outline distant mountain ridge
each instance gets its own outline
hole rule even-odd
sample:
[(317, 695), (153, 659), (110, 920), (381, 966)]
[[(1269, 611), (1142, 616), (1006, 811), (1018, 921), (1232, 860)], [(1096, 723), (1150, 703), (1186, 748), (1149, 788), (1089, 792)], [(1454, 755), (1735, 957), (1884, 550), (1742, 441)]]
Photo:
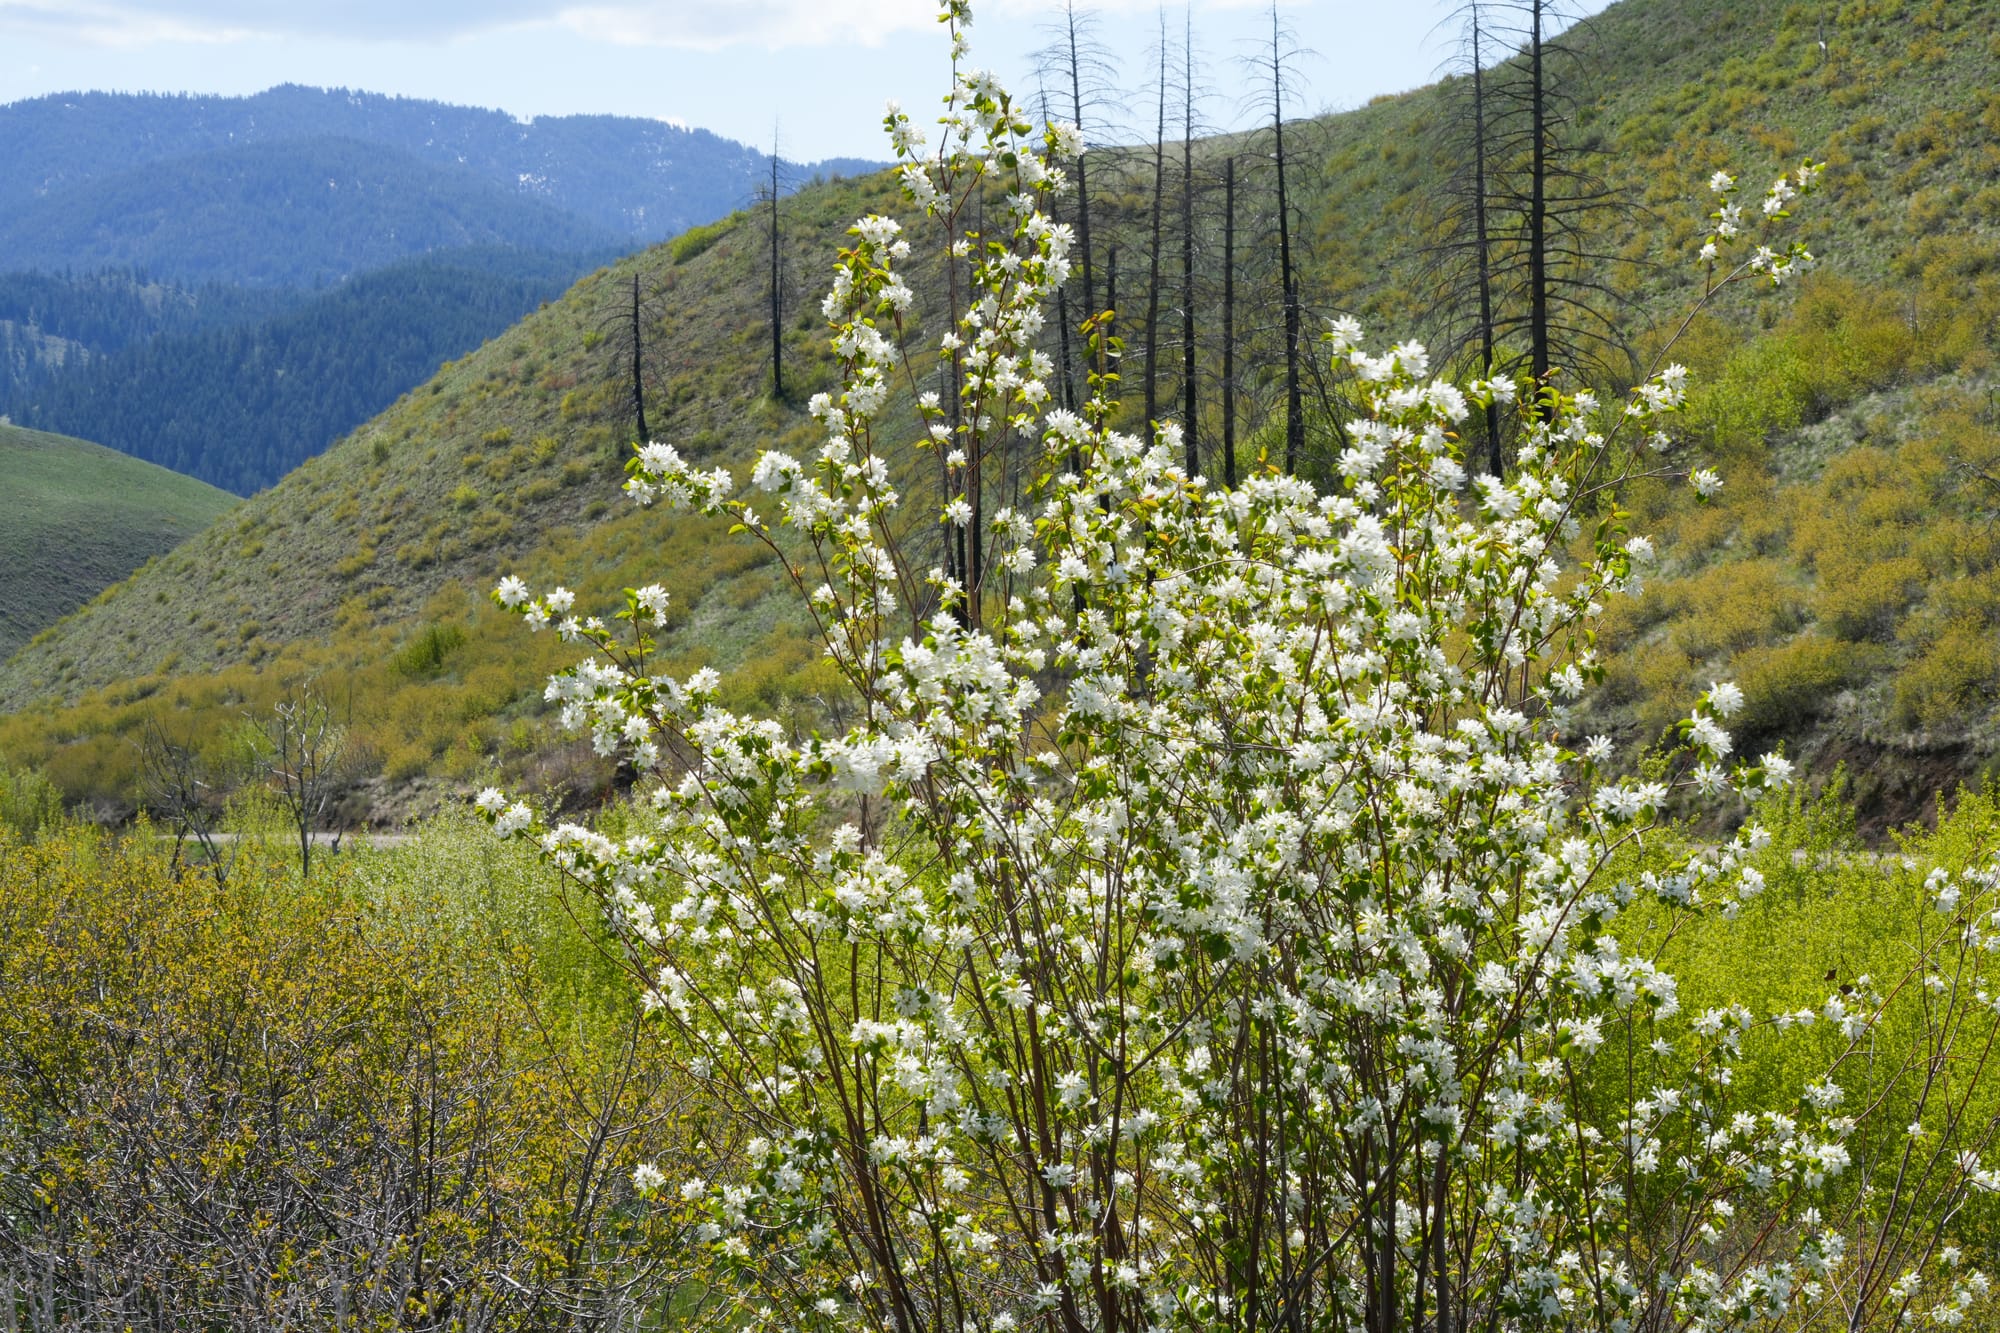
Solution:
[[(10, 167), (0, 178), (0, 215), (119, 173), (206, 153), (324, 138), (350, 139), (398, 150), (430, 165), (463, 169), (514, 196), (558, 208), (605, 232), (631, 240), (657, 241), (743, 206), (769, 174), (769, 154), (703, 130), (635, 117), (580, 115), (517, 120), (505, 112), (348, 90), (282, 85), (248, 97), (88, 92), (50, 95), (0, 106), (0, 156)], [(817, 163), (782, 163), (782, 175), (797, 184), (819, 175), (862, 173), (880, 164), (852, 159), (831, 159)]]
[(600, 251), (614, 247), (622, 238), (548, 202), (511, 192), (473, 173), (434, 164), (400, 149), (352, 138), (326, 136), (242, 144), (95, 176), (51, 194), (0, 205), (0, 251), (10, 267), (34, 270), (133, 268), (191, 283), (218, 281), (257, 287), (309, 287), (338, 281), (412, 256), (471, 246), (501, 246), (564, 252)]
[[(0, 342), (0, 416), (100, 442), (247, 494), (264, 486), (421, 380), (601, 264), (635, 247), (712, 221), (748, 203), (771, 178), (768, 154), (710, 133), (632, 117), (572, 116), (521, 122), (501, 112), (365, 93), (286, 86), (247, 98), (81, 92), (0, 105), (0, 270)], [(870, 164), (845, 160), (802, 166), (780, 163), (781, 186)]]

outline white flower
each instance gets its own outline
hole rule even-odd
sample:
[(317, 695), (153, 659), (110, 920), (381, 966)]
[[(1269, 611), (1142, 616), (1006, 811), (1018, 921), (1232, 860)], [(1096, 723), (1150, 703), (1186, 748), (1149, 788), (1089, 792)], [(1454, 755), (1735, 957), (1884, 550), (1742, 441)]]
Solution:
[(1717, 682), (1712, 684), (1707, 697), (1710, 708), (1720, 717), (1728, 718), (1740, 710), (1744, 702), (1744, 696), (1739, 687), (1732, 682)]
[(1704, 499), (1711, 498), (1721, 490), (1723, 482), (1717, 473), (1709, 469), (1698, 469), (1690, 475), (1689, 481), (1698, 496)]
[(1726, 757), (1734, 746), (1730, 734), (1712, 718), (1705, 715), (1698, 715), (1690, 720), (1689, 738), (1691, 743), (1718, 758)]
[(510, 609), (520, 607), (529, 597), (529, 589), (525, 582), (516, 576), (511, 575), (502, 577), (494, 593), (502, 605)]
[(1571, 1043), (1586, 1056), (1592, 1054), (1602, 1043), (1601, 1019), (1596, 1016), (1579, 1020), (1568, 1020), (1565, 1024), (1565, 1029)]

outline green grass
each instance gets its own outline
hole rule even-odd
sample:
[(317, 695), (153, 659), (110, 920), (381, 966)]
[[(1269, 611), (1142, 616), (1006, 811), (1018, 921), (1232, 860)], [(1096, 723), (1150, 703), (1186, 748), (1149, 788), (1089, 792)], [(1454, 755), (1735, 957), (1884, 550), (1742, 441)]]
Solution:
[(0, 425), (0, 472), (8, 481), (0, 490), (0, 659), (6, 658), (41, 631), (144, 564), (206, 527), (235, 503), (235, 498), (211, 486), (97, 444)]

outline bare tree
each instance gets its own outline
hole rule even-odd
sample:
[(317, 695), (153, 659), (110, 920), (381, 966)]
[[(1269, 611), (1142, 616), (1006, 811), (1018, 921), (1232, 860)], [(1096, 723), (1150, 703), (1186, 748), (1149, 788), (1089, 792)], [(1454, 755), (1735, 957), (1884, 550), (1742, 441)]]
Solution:
[[(1486, 60), (1493, 45), (1481, 0), (1467, 0), (1459, 13), (1465, 31), (1461, 58), (1468, 76), (1463, 86), (1463, 104), (1448, 129), (1470, 151), (1463, 154), (1465, 166), (1446, 195), (1448, 206), (1444, 239), (1434, 250), (1435, 257), (1456, 270), (1444, 285), (1472, 294), (1471, 335), (1447, 331), (1444, 335), (1446, 354), (1470, 341), (1484, 375), (1494, 375), (1499, 368), (1494, 299), (1494, 264), (1490, 210), (1492, 201), (1489, 161), (1490, 139)], [(1497, 475), (1503, 470), (1499, 403), (1489, 400), (1482, 412), (1488, 470)], [(1447, 320), (1453, 318), (1455, 302), (1449, 299), (1440, 306)]]
[(144, 806), (156, 817), (166, 821), (174, 832), (173, 866), (180, 866), (185, 844), (191, 838), (199, 846), (218, 887), (225, 886), (231, 860), (216, 837), (236, 775), (200, 756), (192, 746), (170, 736), (158, 717), (150, 714), (143, 723), (139, 740), (141, 778)]
[(1237, 485), (1236, 424), (1235, 239), (1237, 160), (1232, 154), (1225, 162), (1224, 179), (1222, 277), (1222, 365), (1219, 391), (1225, 484), (1232, 489)]
[(773, 397), (781, 401), (785, 398), (782, 351), (783, 316), (782, 245), (780, 222), (780, 201), (783, 191), (778, 133), (774, 126), (772, 151), (769, 156), (769, 182), (760, 188), (759, 193), (767, 214), (768, 300), (772, 386)]
[(1283, 313), (1283, 349), (1285, 404), (1285, 473), (1295, 474), (1303, 451), (1305, 432), (1301, 366), (1302, 309), (1298, 270), (1295, 261), (1287, 179), (1288, 162), (1285, 144), (1285, 116), (1294, 68), (1305, 53), (1294, 33), (1283, 22), (1275, 2), (1270, 10), (1271, 32), (1269, 48), (1252, 62), (1266, 88), (1267, 108), (1272, 131), (1272, 157), (1275, 173), (1276, 214)]
[(346, 729), (335, 719), (332, 707), (313, 682), (307, 681), (290, 686), (265, 716), (253, 718), (254, 757), (297, 833), (302, 875), (310, 875), (312, 837), (338, 788), (347, 738)]
[(1186, 466), (1189, 476), (1200, 474), (1200, 453), (1198, 435), (1195, 244), (1195, 203), (1198, 189), (1192, 147), (1198, 129), (1196, 115), (1198, 66), (1193, 41), (1191, 4), (1185, 9), (1182, 58), (1181, 229), (1181, 266), (1182, 415)]
[[(1615, 318), (1624, 303), (1608, 278), (1617, 256), (1596, 248), (1593, 238), (1605, 219), (1640, 208), (1637, 201), (1609, 187), (1594, 169), (1595, 145), (1578, 124), (1584, 64), (1563, 27), (1574, 15), (1558, 0), (1482, 0), (1463, 9), (1468, 36), (1464, 60), (1472, 66), (1470, 114), (1458, 118), (1471, 175), (1448, 222), (1446, 242), (1472, 252), (1443, 308), (1457, 312), (1461, 328), (1476, 289), (1466, 278), (1484, 271), (1488, 313), (1471, 321), (1482, 345), (1491, 344), (1490, 362), (1519, 365), (1538, 380), (1560, 366), (1593, 374), (1625, 369), (1629, 359)], [(1494, 64), (1489, 57), (1511, 44), (1517, 48), (1511, 59)]]
[(658, 324), (660, 293), (646, 289), (640, 273), (635, 269), (626, 283), (620, 285), (617, 297), (600, 316), (595, 332), (611, 346), (618, 374), (627, 379), (636, 439), (643, 443), (653, 438), (646, 410), (646, 377), (649, 348), (647, 328)]
[[(1044, 29), (1051, 40), (1036, 56), (1043, 84), (1058, 87), (1062, 116), (1074, 126), (1086, 148), (1094, 136), (1101, 139), (1105, 126), (1103, 107), (1114, 95), (1117, 77), (1116, 61), (1098, 37), (1096, 15), (1066, 0), (1059, 20)], [(1065, 165), (1074, 182), (1077, 286), (1075, 316), (1078, 323), (1098, 314), (1089, 155), (1087, 150)], [(1063, 359), (1064, 390), (1071, 406), (1082, 399), (1076, 386), (1088, 372), (1086, 354), (1079, 343)], [(1074, 332), (1065, 291), (1058, 311), (1065, 343)], [(1045, 112), (1054, 110), (1045, 91), (1043, 99)]]
[(1145, 359), (1142, 384), (1143, 416), (1149, 434), (1158, 418), (1157, 378), (1162, 239), (1165, 189), (1165, 137), (1169, 86), (1168, 73), (1168, 43), (1164, 9), (1159, 14), (1157, 57), (1157, 112), (1153, 150), (1152, 188), (1146, 302), (1144, 321)]
[[(1442, 124), (1439, 150), (1454, 166), (1424, 261), (1431, 293), (1427, 341), (1442, 357), (1473, 359), (1482, 374), (1525, 374), (1539, 381), (1561, 368), (1597, 378), (1629, 371), (1630, 356), (1615, 318), (1625, 303), (1608, 278), (1618, 257), (1593, 247), (1602, 220), (1641, 206), (1608, 186), (1593, 170), (1594, 147), (1577, 124), (1582, 60), (1557, 32), (1573, 16), (1556, 0), (1463, 0), (1453, 17), (1462, 37), (1453, 64), (1461, 76), (1448, 85), (1456, 103)], [(1480, 418), (1486, 467), (1496, 473), (1503, 469), (1501, 407), (1488, 405)]]

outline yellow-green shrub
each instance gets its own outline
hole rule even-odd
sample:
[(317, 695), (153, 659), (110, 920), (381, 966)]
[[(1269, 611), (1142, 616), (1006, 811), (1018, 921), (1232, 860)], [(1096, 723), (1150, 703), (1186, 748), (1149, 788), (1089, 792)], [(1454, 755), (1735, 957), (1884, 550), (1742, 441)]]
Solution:
[(1954, 620), (1897, 673), (1895, 680), (1895, 704), (1897, 720), (1906, 726), (1947, 727), (1974, 710), (1983, 712), (1990, 704), (1991, 689), (2000, 677), (2000, 647), (1993, 630), (1976, 620)]
[(1745, 695), (1745, 710), (1739, 729), (1748, 737), (1780, 737), (1809, 722), (1836, 693), (1862, 678), (1882, 660), (1882, 650), (1807, 633), (1780, 644), (1755, 646), (1735, 656), (1731, 671)]
[(679, 1133), (648, 1042), (631, 1040), (635, 1012), (554, 902), (546, 880), (463, 825), (435, 829), (402, 854), (339, 859), (307, 883), (245, 842), (224, 888), (205, 872), (174, 873), (146, 828), (122, 845), (74, 827), (27, 846), (0, 830), (0, 1279), (32, 1281), (47, 1327), (460, 1327), (542, 1328), (557, 1301), (622, 1326), (671, 1294), (655, 1281), (620, 1290), (673, 1246), (654, 1213), (632, 1205), (628, 1173)]

